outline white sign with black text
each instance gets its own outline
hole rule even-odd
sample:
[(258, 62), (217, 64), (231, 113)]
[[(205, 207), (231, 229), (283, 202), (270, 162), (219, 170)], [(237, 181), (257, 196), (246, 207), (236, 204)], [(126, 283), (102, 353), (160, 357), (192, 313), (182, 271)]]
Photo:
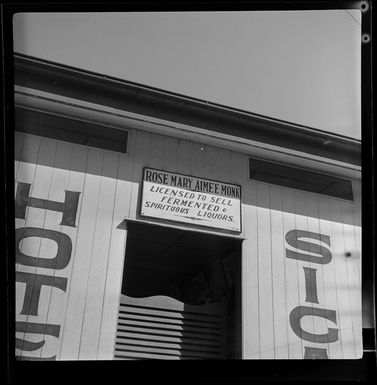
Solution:
[(141, 215), (151, 217), (167, 220), (181, 222), (239, 232), (241, 231), (241, 186), (158, 170), (148, 168), (144, 168), (142, 197), (141, 208)]

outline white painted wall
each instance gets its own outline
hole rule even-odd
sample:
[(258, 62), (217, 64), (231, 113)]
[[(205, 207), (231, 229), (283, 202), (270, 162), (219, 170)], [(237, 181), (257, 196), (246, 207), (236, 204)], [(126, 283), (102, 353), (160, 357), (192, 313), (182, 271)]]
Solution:
[[(143, 166), (242, 185), (242, 233), (238, 236), (244, 238), (242, 252), (242, 308), (243, 358), (303, 358), (305, 346), (325, 348), (330, 358), (356, 358), (361, 356), (361, 228), (360, 181), (354, 181), (354, 202), (291, 190), (248, 180), (248, 157), (240, 153), (194, 142), (132, 129), (129, 136), (128, 154), (119, 154), (20, 133), (16, 134), (15, 188), (19, 182), (32, 184), (30, 196), (64, 202), (64, 190), (81, 191), (75, 228), (59, 225), (62, 214), (54, 211), (28, 207), (25, 220), (16, 218), (16, 228), (32, 226), (59, 231), (69, 235), (73, 245), (71, 260), (65, 269), (55, 271), (16, 264), (16, 270), (68, 278), (66, 292), (46, 285), (41, 289), (38, 316), (20, 314), (24, 299), (25, 283), (16, 283), (16, 320), (61, 325), (59, 338), (28, 333), (16, 333), (18, 338), (36, 342), (46, 339), (43, 348), (33, 351), (16, 350), (16, 354), (35, 358), (54, 357), (59, 360), (94, 359), (112, 359), (127, 231), (116, 227), (126, 218), (140, 219), (137, 213)], [(286, 258), (286, 247), (285, 234), (294, 228), (330, 236), (332, 261), (324, 266)], [(316, 317), (303, 317), (301, 326), (310, 333), (325, 334), (328, 327), (339, 329), (339, 340), (328, 344), (310, 343), (299, 338), (292, 330), (289, 320), (290, 311), (298, 305), (335, 310), (338, 324)], [(38, 238), (27, 238), (21, 241), (21, 250), (26, 254), (43, 258), (54, 258), (54, 243)], [(317, 269), (318, 304), (305, 303), (304, 266)], [(344, 257), (345, 251), (351, 251), (351, 258)]]

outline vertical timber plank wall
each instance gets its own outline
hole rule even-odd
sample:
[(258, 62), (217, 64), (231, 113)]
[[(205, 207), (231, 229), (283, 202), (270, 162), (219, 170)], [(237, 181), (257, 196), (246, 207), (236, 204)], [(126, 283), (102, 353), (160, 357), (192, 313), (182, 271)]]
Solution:
[[(74, 279), (77, 275), (76, 271), (80, 270), (82, 263), (82, 259), (79, 254), (78, 241), (79, 230), (85, 222), (82, 218), (82, 193), (77, 211), (76, 227), (74, 230), (75, 234), (72, 238), (72, 255), (70, 264), (71, 272), (68, 277), (66, 296), (67, 298), (65, 308), (63, 305), (64, 315), (61, 320), (61, 341), (60, 348), (58, 352), (58, 359), (72, 359), (79, 356), (74, 355), (72, 347), (68, 343), (63, 343), (71, 338), (74, 345), (75, 339), (72, 333), (78, 330), (79, 325), (75, 326), (75, 320), (78, 321), (79, 319), (75, 317), (75, 312), (80, 310), (80, 304), (79, 300), (80, 296), (77, 286), (80, 282), (79, 275), (76, 280)], [(73, 146), (72, 157), (69, 172), (69, 182), (67, 190), (83, 192), (86, 179), (86, 175), (85, 171), (87, 167), (88, 157), (88, 149), (78, 146)]]
[[(16, 308), (18, 321), (60, 325), (59, 336), (31, 333), (26, 328), (18, 330), (17, 337), (21, 340), (15, 355), (41, 359), (52, 357), (59, 359), (112, 359), (126, 243), (127, 229), (118, 226), (125, 218), (136, 219), (142, 179), (142, 169), (147, 166), (200, 177), (240, 184), (242, 188), (242, 279), (242, 358), (303, 358), (308, 347), (326, 350), (328, 358), (357, 358), (361, 351), (360, 281), (361, 242), (359, 190), (355, 192), (355, 203), (255, 182), (248, 179), (248, 156), (239, 153), (193, 142), (136, 130), (129, 130), (128, 154), (119, 154), (19, 133), (16, 134), (16, 150), (15, 169), (16, 189), (19, 182), (31, 184), (30, 196), (60, 202), (64, 202), (64, 190), (80, 192), (75, 228), (59, 224), (63, 213), (27, 206), (25, 219), (16, 219), (16, 228), (31, 226), (55, 230), (68, 235), (72, 242), (72, 255), (69, 263), (64, 269), (51, 271), (40, 267), (25, 266), (17, 262), (16, 271), (50, 275), (67, 278), (65, 291), (51, 286), (42, 286), (37, 315), (22, 314), (26, 284), (17, 281)], [(330, 236), (331, 245), (319, 244), (331, 250), (332, 260), (329, 264), (319, 265), (285, 257), (287, 250), (300, 251), (287, 244), (285, 237), (288, 232), (296, 229)], [(338, 329), (339, 337), (334, 343), (309, 342), (292, 329), (290, 312), (299, 306), (332, 310), (336, 312), (336, 324), (330, 320), (311, 316), (303, 317), (300, 324), (305, 331), (315, 334), (326, 334), (329, 327)], [(48, 240), (29, 237), (21, 241), (20, 248), (25, 254), (39, 258), (54, 258), (53, 244)], [(307, 302), (304, 268), (316, 270), (318, 303)], [(42, 349), (25, 350), (25, 341), (37, 342), (46, 340)], [(306, 239), (310, 244), (309, 255), (318, 256), (310, 247), (320, 243)], [(352, 257), (346, 258), (345, 253), (350, 250)]]
[[(244, 358), (326, 358), (360, 358), (362, 354), (361, 294), (360, 199), (355, 190), (355, 202), (332, 198), (250, 181), (243, 183), (244, 211), (246, 220), (245, 227), (243, 254), (243, 312)], [(305, 251), (302, 246), (293, 247), (287, 243), (286, 234), (293, 230), (308, 232), (309, 236), (299, 240), (306, 242)], [(307, 260), (286, 257), (288, 250), (315, 258)], [(318, 262), (318, 258), (323, 258), (323, 249), (330, 250), (331, 258), (329, 262)], [(328, 243), (311, 238), (315, 234), (328, 237)], [(311, 282), (305, 275), (304, 268), (314, 274), (315, 279)], [(330, 337), (329, 328), (334, 329), (339, 337)], [(290, 316), (296, 308), (296, 327)]]
[[(54, 201), (64, 201), (65, 190), (69, 190), (69, 184), (70, 180), (69, 175), (65, 170), (69, 169), (72, 158), (72, 146), (66, 143), (57, 142), (56, 145), (51, 147), (55, 152), (55, 157), (48, 199)], [(42, 308), (43, 302), (41, 299), (39, 312), (43, 318), (42, 323), (48, 324), (59, 325), (64, 313), (67, 297), (64, 291), (51, 286), (43, 288), (48, 296), (48, 306), (45, 310)], [(45, 222), (42, 228), (55, 230), (59, 233), (65, 232), (68, 236), (74, 244), (76, 233), (76, 229), (72, 227), (60, 225), (60, 213), (46, 209), (45, 214)], [(53, 357), (60, 348), (60, 340), (45, 333), (43, 337), (46, 341), (40, 352), (40, 357)], [(55, 269), (50, 273), (55, 281), (59, 277), (63, 277), (67, 279), (71, 274), (72, 268), (72, 264), (70, 264), (63, 270), (57, 269), (55, 264)], [(52, 245), (46, 244), (46, 250), (40, 249), (39, 255), (51, 255), (48, 249)], [(44, 274), (43, 269), (38, 269)], [(49, 274), (47, 270), (45, 274)]]
[(112, 153), (104, 152), (103, 157), (99, 192), (97, 201), (94, 237), (92, 244), (91, 260), (88, 277), (86, 292), (85, 312), (83, 316), (82, 332), (80, 348), (80, 359), (93, 359), (93, 351), (98, 351), (98, 343), (103, 303), (102, 302), (105, 286), (106, 275), (113, 222), (113, 212), (115, 204), (115, 195), (116, 179), (120, 156)]
[(274, 353), (276, 359), (283, 359), (289, 356), (288, 323), (289, 312), (287, 311), (286, 286), (286, 281), (285, 250), (283, 209), (282, 188), (278, 187), (271, 187), (269, 198), (272, 209), (270, 211), (270, 226), (271, 234), (274, 234), (273, 243), (271, 240), (271, 266), (272, 290), (274, 309), (273, 322), (274, 334)]
[[(115, 197), (112, 212), (111, 236), (109, 250), (109, 257), (107, 262), (106, 273), (105, 288), (102, 297), (101, 317), (99, 343), (97, 358), (101, 360), (112, 359), (115, 342), (115, 334), (119, 302), (120, 289), (122, 282), (122, 278), (127, 231), (126, 229), (120, 229), (119, 226), (125, 218), (130, 216), (130, 203), (132, 188), (132, 177), (133, 163), (130, 159), (129, 155), (119, 155), (119, 163), (117, 168)], [(129, 142), (130, 148), (134, 139), (134, 135), (129, 135)]]
[[(19, 154), (20, 160), (17, 170), (16, 179), (32, 185), (31, 194), (33, 191), (33, 182), (35, 178), (41, 139), (36, 137), (24, 137), (22, 150)], [(24, 349), (28, 346), (24, 341), (26, 336), (26, 325), (29, 321), (29, 313), (24, 311), (24, 304), (26, 301), (26, 284), (17, 282), (19, 273), (34, 273), (36, 268), (30, 267), (26, 267), (17, 263), (16, 268), (16, 309), (17, 321), (24, 324), (20, 327), (16, 326), (16, 336), (19, 340), (16, 339), (16, 348), (18, 348), (18, 355), (21, 357), (25, 355)], [(24, 232), (23, 229), (43, 222), (37, 216), (29, 215), (30, 208), (26, 207), (25, 219), (15, 218), (16, 231)], [(39, 244), (36, 242), (30, 242), (32, 238), (26, 238), (20, 241), (19, 248), (22, 251), (28, 249), (30, 253), (38, 254), (38, 248)], [(33, 343), (37, 343), (40, 339), (34, 334), (30, 334), (28, 340)], [(31, 351), (27, 356), (34, 358), (38, 357), (39, 352)], [(34, 323), (38, 317), (32, 317)], [(21, 136), (16, 139), (20, 140)]]
[(291, 327), (289, 327), (289, 314), (291, 309), (295, 308), (300, 301), (301, 296), (300, 295), (303, 290), (301, 285), (299, 283), (300, 270), (299, 269), (299, 261), (294, 260), (286, 261), (285, 254), (285, 234), (292, 230), (297, 228), (298, 222), (295, 214), (295, 199), (293, 190), (286, 189), (282, 189), (283, 224), (283, 233), (281, 234), (284, 243), (284, 247), (280, 256), (280, 261), (282, 258), (285, 269), (285, 299), (288, 323), (286, 324), (288, 339), (288, 358), (298, 359), (303, 357), (303, 347), (302, 340), (296, 336)]
[[(42, 285), (38, 302), (38, 314), (21, 314), (24, 306), (26, 284), (22, 281), (16, 283), (16, 321), (43, 325), (47, 331), (47, 324), (56, 325), (60, 328), (57, 335), (52, 336), (42, 331), (35, 333), (25, 328), (18, 331), (16, 336), (19, 340), (15, 356), (23, 356), (27, 359), (112, 359), (114, 334), (121, 281), (121, 275), (124, 257), (125, 230), (116, 228), (128, 214), (131, 185), (127, 165), (119, 172), (119, 166), (124, 166), (125, 160), (129, 162), (128, 156), (112, 153), (47, 139), (16, 133), (16, 148), (20, 148), (16, 162), (16, 189), (20, 182), (31, 184), (30, 197), (59, 202), (64, 202), (65, 190), (80, 192), (79, 204), (77, 210), (76, 227), (60, 226), (62, 212), (27, 206), (25, 220), (16, 218), (16, 228), (37, 227), (45, 230), (54, 230), (69, 237), (72, 243), (72, 250), (69, 263), (64, 269), (50, 269), (28, 266), (21, 263), (16, 264), (16, 272), (53, 276), (52, 281), (63, 277), (67, 279), (64, 289), (57, 288), (53, 285)], [(60, 245), (42, 237), (26, 237), (20, 241), (20, 251), (27, 255), (40, 259), (52, 259)], [(44, 341), (43, 346), (38, 349), (30, 349), (30, 343), (39, 344)], [(37, 290), (35, 283), (32, 289)]]

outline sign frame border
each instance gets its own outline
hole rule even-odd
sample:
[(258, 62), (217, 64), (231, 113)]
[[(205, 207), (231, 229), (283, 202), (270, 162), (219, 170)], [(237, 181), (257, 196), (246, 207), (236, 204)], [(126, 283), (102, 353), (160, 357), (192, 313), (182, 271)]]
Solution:
[[(157, 169), (152, 167), (144, 166), (142, 169), (142, 174), (141, 193), (139, 193), (139, 209), (137, 214), (141, 217), (154, 219), (155, 220), (157, 219), (164, 222), (178, 224), (181, 226), (187, 225), (192, 226), (199, 229), (202, 228), (210, 229), (221, 233), (230, 233), (239, 235), (243, 233), (242, 212), (242, 185), (239, 184), (226, 182), (213, 179), (206, 178), (179, 173), (167, 170)], [(211, 226), (184, 222), (161, 218), (157, 218), (152, 216), (146, 215), (141, 213), (142, 209), (142, 204), (144, 196), (144, 175), (146, 169), (174, 174), (191, 178), (196, 178), (218, 183), (236, 186), (240, 188), (240, 206), (239, 210), (240, 220), (240, 230), (223, 229)], [(192, 189), (187, 191), (193, 191)]]

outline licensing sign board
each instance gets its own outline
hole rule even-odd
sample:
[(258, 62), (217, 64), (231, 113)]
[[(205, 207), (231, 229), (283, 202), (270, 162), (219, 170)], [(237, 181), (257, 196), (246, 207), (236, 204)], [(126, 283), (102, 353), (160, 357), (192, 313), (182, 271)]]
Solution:
[(227, 183), (148, 168), (144, 168), (143, 175), (143, 184), (141, 208), (141, 215), (161, 219), (239, 232), (241, 231), (241, 186)]

